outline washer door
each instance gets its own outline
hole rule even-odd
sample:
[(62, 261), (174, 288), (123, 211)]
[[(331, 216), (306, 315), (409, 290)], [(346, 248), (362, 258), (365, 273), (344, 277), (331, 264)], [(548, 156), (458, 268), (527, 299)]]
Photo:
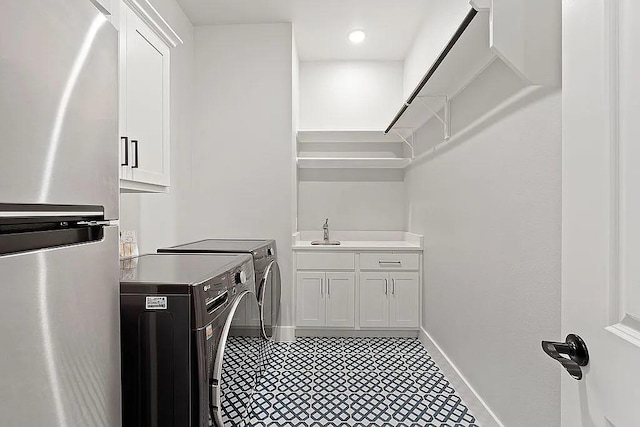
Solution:
[(277, 261), (273, 260), (269, 264), (265, 270), (263, 277), (258, 286), (258, 305), (260, 316), (260, 321), (261, 333), (264, 338), (269, 340), (273, 338), (274, 331), (279, 322), (280, 310), (281, 280), (280, 270)]
[(254, 293), (249, 291), (243, 291), (233, 300), (221, 334), (212, 374), (212, 384), (217, 384), (217, 390), (212, 390), (212, 413), (215, 427), (231, 427), (244, 425), (249, 415), (250, 405), (253, 391), (260, 373), (260, 364), (263, 340), (258, 336), (250, 336), (243, 327), (234, 327), (234, 316), (241, 304), (245, 306), (256, 305), (257, 301)]

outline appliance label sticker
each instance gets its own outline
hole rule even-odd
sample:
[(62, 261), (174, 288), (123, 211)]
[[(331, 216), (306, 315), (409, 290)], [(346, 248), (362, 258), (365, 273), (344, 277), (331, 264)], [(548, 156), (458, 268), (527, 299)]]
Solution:
[(146, 296), (146, 309), (151, 310), (163, 310), (167, 309), (167, 297), (150, 296)]
[(213, 336), (213, 330), (212, 325), (208, 325), (207, 327), (206, 325), (206, 339), (208, 340), (212, 338)]

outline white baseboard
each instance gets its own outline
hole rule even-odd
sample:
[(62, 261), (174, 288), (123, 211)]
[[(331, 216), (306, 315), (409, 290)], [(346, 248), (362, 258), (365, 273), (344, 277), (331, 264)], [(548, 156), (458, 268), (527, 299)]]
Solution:
[(296, 334), (296, 330), (295, 326), (276, 326), (274, 329), (274, 340), (278, 342), (291, 342), (295, 341)]
[(305, 337), (346, 337), (393, 337), (414, 338), (418, 337), (418, 330), (377, 330), (369, 329), (365, 330), (345, 329), (312, 328), (299, 328), (295, 330), (296, 336)]
[(452, 385), (458, 394), (463, 400), (477, 420), (479, 425), (483, 427), (504, 427), (504, 425), (486, 403), (474, 389), (448, 357), (426, 331), (421, 326), (418, 338), (427, 349), (433, 359), (440, 368)]

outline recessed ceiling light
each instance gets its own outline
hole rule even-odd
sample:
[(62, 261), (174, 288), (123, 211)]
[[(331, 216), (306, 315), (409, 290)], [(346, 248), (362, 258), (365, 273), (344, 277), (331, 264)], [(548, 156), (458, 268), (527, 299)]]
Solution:
[(365, 40), (366, 36), (365, 32), (362, 30), (355, 30), (349, 33), (349, 40), (353, 43), (360, 43)]

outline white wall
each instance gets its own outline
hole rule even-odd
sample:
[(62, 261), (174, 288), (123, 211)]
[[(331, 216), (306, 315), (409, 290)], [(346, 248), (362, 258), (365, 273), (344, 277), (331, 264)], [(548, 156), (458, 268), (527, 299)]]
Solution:
[[(406, 176), (408, 230), (425, 235), (425, 269), (423, 326), (505, 425), (523, 427), (560, 426), (560, 369), (541, 352), (540, 341), (546, 337), (560, 338), (561, 172), (561, 90), (537, 90), (507, 108), (495, 110), (506, 99), (523, 94), (523, 83), (499, 60), (451, 103), (453, 138), (447, 145), (412, 166)], [(423, 152), (442, 140), (442, 130), (438, 123), (429, 122), (417, 133), (417, 152)], [(488, 119), (472, 123), (491, 110), (499, 112)]]
[(404, 62), (404, 78), (403, 99), (406, 100), (434, 62), (453, 35), (471, 8), (468, 0), (430, 0), (425, 20)]
[(186, 193), (189, 183), (191, 133), (194, 49), (193, 26), (175, 0), (150, 0), (151, 3), (185, 43), (171, 50), (171, 123), (171, 185), (169, 194), (121, 194), (120, 216), (121, 230), (137, 230), (141, 253), (155, 252), (158, 247), (176, 244), (180, 241), (178, 227), (181, 216), (180, 207), (184, 205)]
[(194, 114), (193, 119), (194, 136), (192, 148), (191, 187), (188, 201), (180, 209), (185, 212), (178, 226), (182, 240), (192, 240), (213, 237), (273, 238), (277, 240), (282, 278), (282, 325), (293, 325), (291, 233), (294, 227), (291, 213), (294, 201), (293, 168), (294, 162), (293, 141), (293, 83), (292, 24), (257, 24), (196, 27), (195, 34)]
[(322, 61), (320, 62), (300, 62), (300, 129), (359, 129), (384, 130), (400, 107), (402, 102), (403, 62), (383, 61)]

